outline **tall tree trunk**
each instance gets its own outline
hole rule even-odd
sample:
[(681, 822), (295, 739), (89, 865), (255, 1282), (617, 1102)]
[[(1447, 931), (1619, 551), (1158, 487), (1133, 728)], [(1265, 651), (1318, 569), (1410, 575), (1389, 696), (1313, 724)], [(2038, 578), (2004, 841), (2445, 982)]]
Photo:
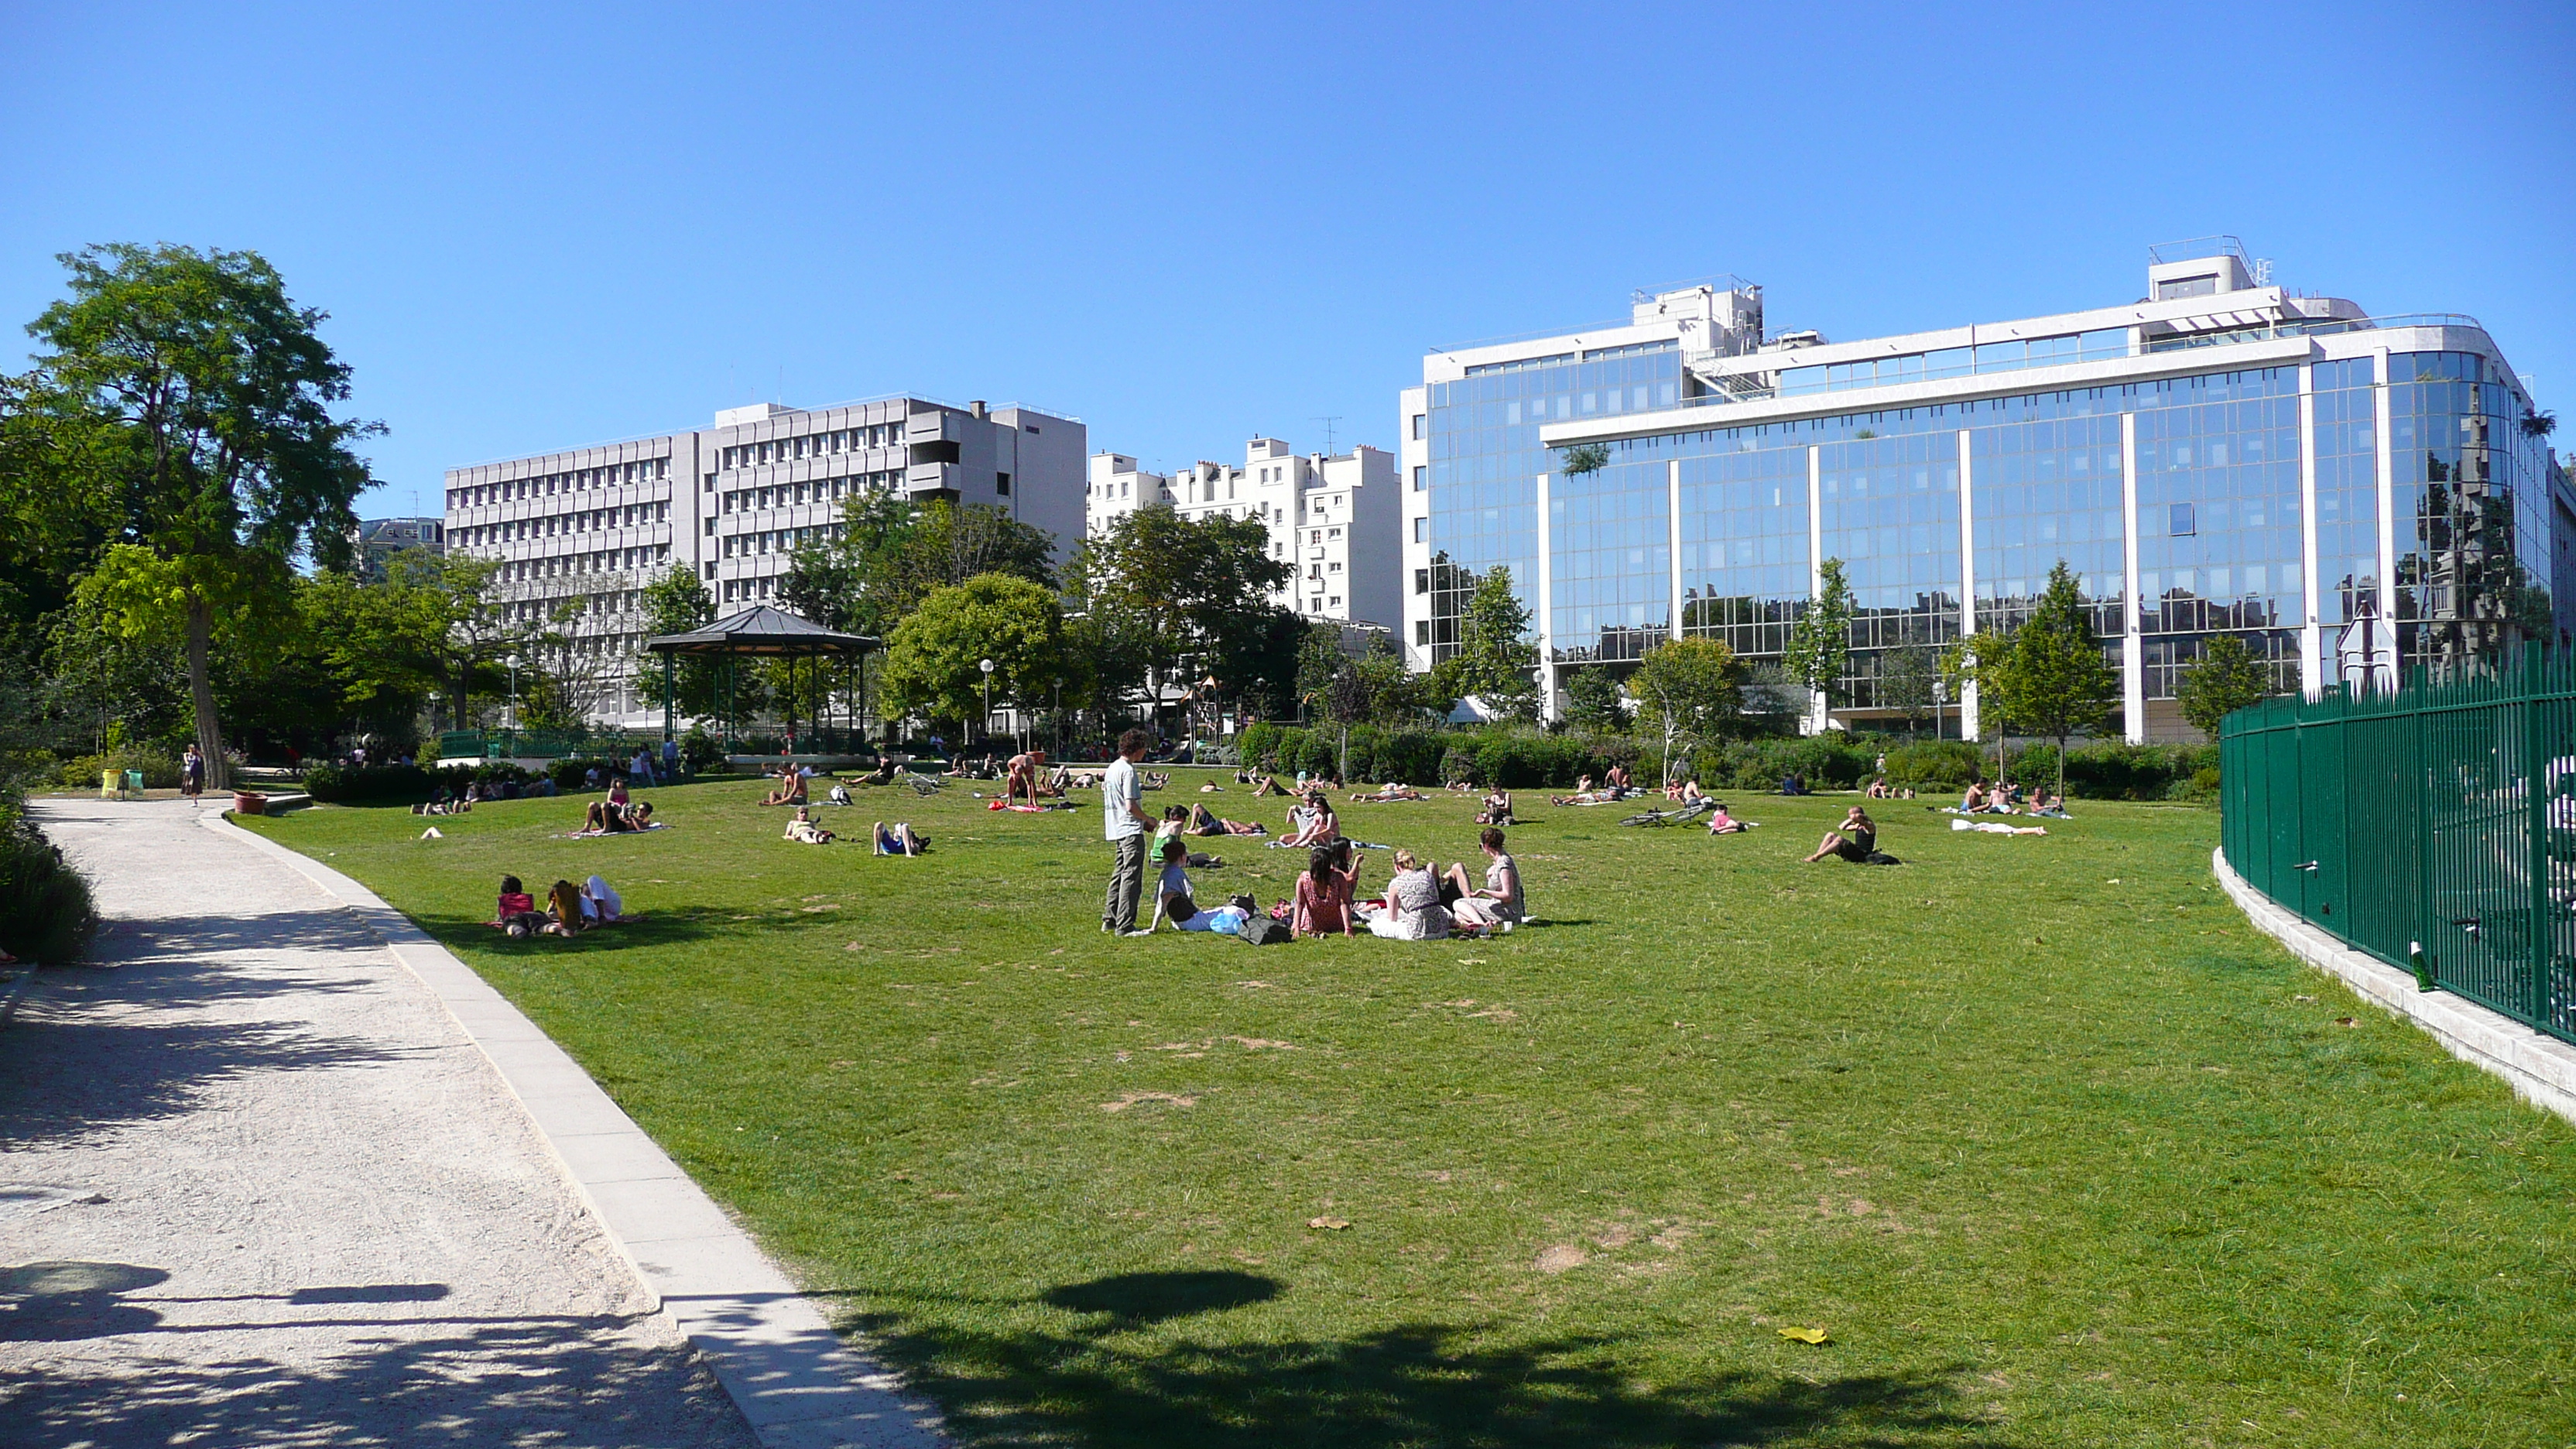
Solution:
[(205, 760), (207, 787), (219, 791), (229, 787), (229, 774), (210, 677), (211, 607), (202, 596), (191, 594), (187, 606), (187, 669), (198, 747)]

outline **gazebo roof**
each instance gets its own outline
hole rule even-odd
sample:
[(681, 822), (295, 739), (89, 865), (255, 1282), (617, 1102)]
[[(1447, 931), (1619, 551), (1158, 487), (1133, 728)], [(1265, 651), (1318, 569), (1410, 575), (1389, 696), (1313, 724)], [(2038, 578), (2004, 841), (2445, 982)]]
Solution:
[(882, 641), (873, 637), (837, 632), (773, 607), (758, 604), (689, 632), (653, 637), (644, 643), (645, 650), (666, 654), (792, 657), (859, 654), (882, 647)]

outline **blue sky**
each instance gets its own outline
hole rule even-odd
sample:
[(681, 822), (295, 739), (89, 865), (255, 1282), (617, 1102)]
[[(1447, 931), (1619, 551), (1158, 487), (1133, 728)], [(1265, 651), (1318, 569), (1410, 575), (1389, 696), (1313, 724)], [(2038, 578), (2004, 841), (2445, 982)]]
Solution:
[[(894, 392), (1033, 403), (1084, 417), (1093, 444), (1172, 467), (1270, 435), (1394, 445), (1397, 400), (1428, 346), (1619, 316), (1631, 287), (1731, 271), (1766, 286), (1770, 325), (1853, 337), (2125, 302), (2140, 294), (2148, 242), (2232, 231), (2289, 286), (2354, 298), (2374, 312), (2457, 311), (2481, 317), (2549, 408), (2576, 400), (2576, 8), (2564, 5), (1887, 6), (1695, 7), (781, 7), (730, 14), (652, 7), (0, 6), (0, 318), (22, 323), (60, 292), (55, 253), (100, 240), (177, 241), (267, 254), (356, 371), (356, 411), (385, 422), (370, 513), (434, 505), (445, 466), (707, 423), (714, 408), (779, 396), (801, 406)], [(23, 338), (0, 338), (0, 368), (22, 366)]]

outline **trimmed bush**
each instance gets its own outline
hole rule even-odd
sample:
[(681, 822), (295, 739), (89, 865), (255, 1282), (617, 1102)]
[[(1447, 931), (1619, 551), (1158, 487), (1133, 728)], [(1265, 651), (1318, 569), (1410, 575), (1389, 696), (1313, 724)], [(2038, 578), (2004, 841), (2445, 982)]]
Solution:
[[(2117, 741), (2099, 741), (2073, 746), (2066, 754), (2066, 789), (2075, 798), (2127, 800), (2204, 799), (2215, 796), (2218, 747), (2211, 745), (2150, 744), (2132, 745)], [(2013, 757), (2009, 776), (2018, 784), (2054, 784), (2057, 774), (2057, 750), (2053, 744), (2031, 746)], [(2198, 778), (2205, 772), (2210, 778), (2204, 787)]]
[(1979, 747), (1966, 741), (1945, 741), (1905, 743), (1887, 751), (1887, 774), (1891, 784), (1900, 787), (1963, 790), (1982, 770)]
[(400, 765), (357, 767), (328, 763), (308, 768), (301, 784), (316, 802), (358, 805), (414, 804), (428, 801), (434, 782), (430, 773), (416, 766)]
[(15, 799), (0, 800), (0, 948), (24, 961), (55, 965), (79, 958), (98, 924), (87, 880), (24, 817)]
[[(604, 791), (608, 779), (626, 772), (627, 762), (608, 758), (565, 758), (553, 761), (547, 766), (546, 775), (560, 792), (577, 793), (595, 789)], [(589, 771), (595, 768), (599, 770), (601, 783), (595, 787), (589, 784), (586, 777)]]

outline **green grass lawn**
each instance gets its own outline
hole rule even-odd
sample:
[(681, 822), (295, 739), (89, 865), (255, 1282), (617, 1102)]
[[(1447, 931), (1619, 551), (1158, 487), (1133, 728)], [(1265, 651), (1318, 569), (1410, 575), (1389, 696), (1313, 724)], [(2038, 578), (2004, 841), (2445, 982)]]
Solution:
[[(1096, 928), (1108, 856), (1094, 803), (1071, 815), (989, 814), (959, 789), (928, 803), (871, 791), (827, 823), (909, 818), (937, 841), (921, 860), (790, 844), (750, 781), (653, 791), (670, 831), (571, 841), (580, 800), (487, 804), (431, 842), (406, 812), (320, 808), (250, 825), (367, 881), (502, 988), (848, 1323), (871, 1334), (975, 1443), (1192, 1446), (2576, 1444), (2576, 1134), (2254, 934), (2209, 878), (2214, 812), (2092, 803), (2045, 839), (1956, 834), (1918, 805), (1890, 805), (1881, 840), (1902, 868), (1796, 864), (1848, 799), (1736, 801), (1766, 827), (1745, 838), (1620, 828), (1620, 808), (1535, 808), (1512, 838), (1540, 924), (1488, 942), (1335, 941), (1256, 949), (1207, 935), (1112, 941)], [(504, 870), (541, 884), (598, 870), (650, 921), (581, 939), (511, 943), (483, 926)], [(1358, 837), (1472, 859), (1471, 801), (1348, 808)], [(1202, 894), (1288, 892), (1291, 853), (1221, 841)], [(1281, 804), (1232, 788), (1209, 803), (1278, 825)], [(1824, 1346), (1784, 1340), (1790, 1326), (1826, 1328)]]

